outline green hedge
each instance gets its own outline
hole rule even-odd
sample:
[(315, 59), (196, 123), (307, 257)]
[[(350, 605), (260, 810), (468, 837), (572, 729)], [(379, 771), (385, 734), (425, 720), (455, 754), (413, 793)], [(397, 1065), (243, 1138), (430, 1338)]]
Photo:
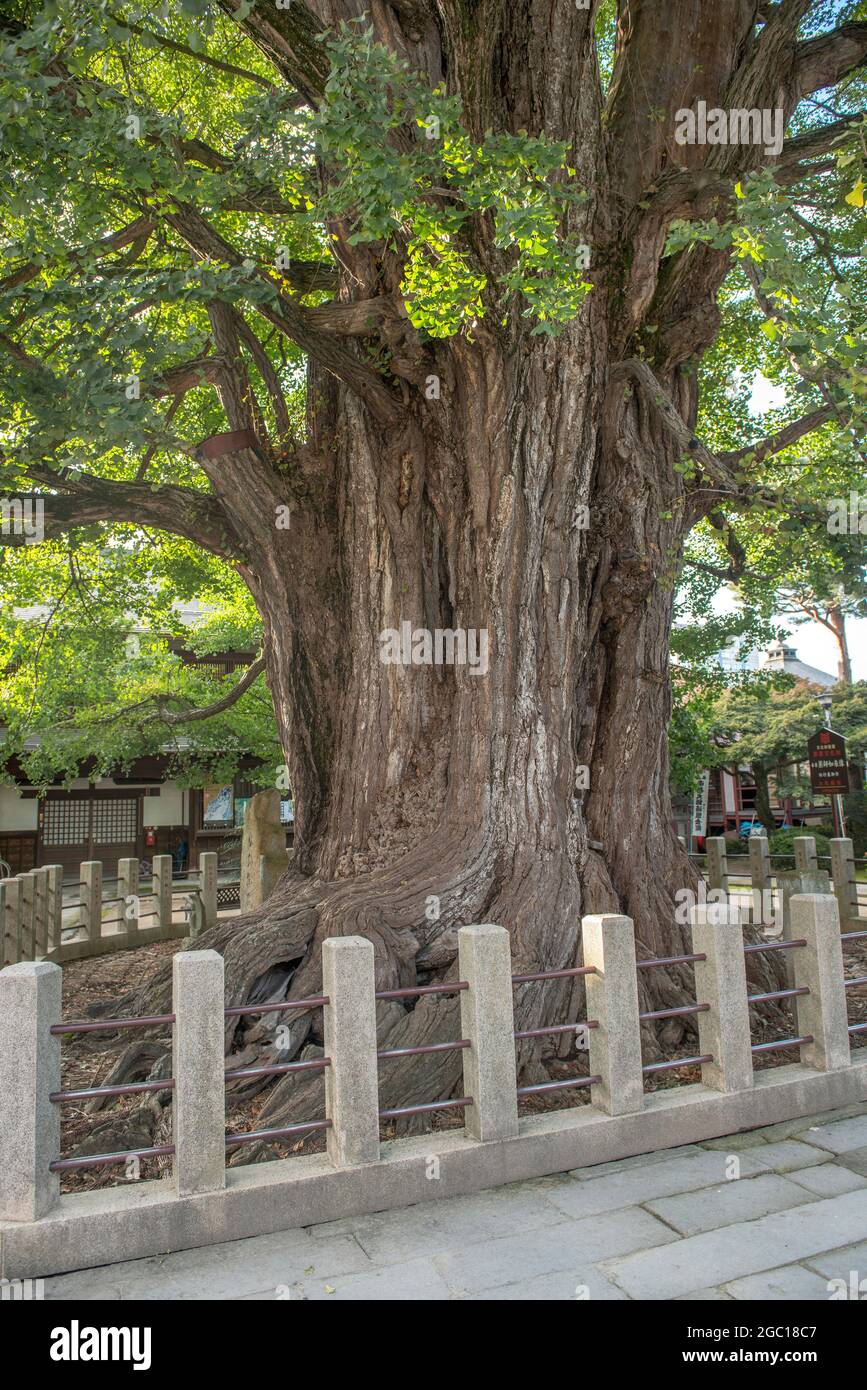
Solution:
[(779, 856), (794, 856), (794, 841), (796, 837), (811, 836), (815, 839), (817, 854), (820, 858), (819, 868), (830, 869), (830, 863), (821, 863), (821, 856), (830, 856), (830, 841), (834, 836), (833, 826), (822, 824), (816, 826), (777, 830), (773, 836), (769, 837), (769, 847), (772, 869), (794, 869), (794, 858), (784, 858)]

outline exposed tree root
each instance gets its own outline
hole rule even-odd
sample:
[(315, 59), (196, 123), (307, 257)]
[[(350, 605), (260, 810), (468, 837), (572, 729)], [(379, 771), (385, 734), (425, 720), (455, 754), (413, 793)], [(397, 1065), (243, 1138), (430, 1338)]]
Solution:
[[(330, 935), (363, 934), (376, 948), (376, 985), (380, 991), (448, 981), (458, 978), (457, 927), (467, 921), (509, 922), (515, 973), (580, 965), (581, 884), (576, 873), (550, 861), (513, 858), (508, 878), (494, 871), (484, 844), (468, 860), (467, 847), (448, 840), (438, 858), (419, 851), (388, 870), (326, 884), (289, 872), (277, 886), (266, 905), (255, 912), (224, 920), (196, 940), (195, 949), (216, 949), (225, 957), (227, 1006), (313, 997), (322, 992), (321, 944)], [(228, 1020), (226, 1032), (227, 1067), (236, 1068), (292, 1061), (322, 1050), (322, 1010), (314, 1008)], [(462, 1066), (460, 1050), (385, 1061), (380, 1068), (380, 1106), (387, 1110), (461, 1095)], [(407, 1001), (379, 1001), (379, 1048), (414, 1047), (460, 1039), (459, 997), (434, 995)], [(301, 1072), (273, 1080), (264, 1077), (229, 1084), (229, 1107), (268, 1089), (256, 1128), (269, 1128), (322, 1117), (325, 1108), (322, 1073)], [(583, 978), (526, 983), (515, 988), (515, 1030), (586, 1019)], [(674, 925), (671, 889), (656, 881), (641, 890), (643, 920), (635, 924), (637, 957), (690, 952), (690, 929)], [(691, 965), (638, 971), (641, 1011), (676, 1007), (695, 998)], [(125, 1048), (104, 1084), (167, 1076), (171, 1055), (162, 1043), (142, 1038)], [(124, 1148), (150, 1144), (168, 1123), (167, 1106), (156, 1103), (93, 1133)], [(646, 1062), (695, 1050), (696, 1020), (691, 1016), (642, 1026)], [(145, 986), (98, 1009), (103, 1014), (151, 1015), (171, 1009), (171, 968), (169, 963)], [(544, 1058), (577, 1058), (573, 1034), (522, 1042), (518, 1046), (519, 1073), (526, 1082), (547, 1078)], [(600, 854), (589, 854), (583, 897), (597, 910), (616, 910), (617, 896)], [(776, 955), (750, 954), (747, 959), (751, 992), (780, 987), (783, 966)], [(282, 1150), (262, 1144), (239, 1149), (229, 1161), (241, 1164)], [(784, 1011), (763, 1005), (762, 1023), (784, 1033), (790, 1026)], [(426, 1116), (400, 1121), (399, 1131), (426, 1128)], [(439, 900), (439, 917), (430, 921), (424, 912), (435, 889)], [(746, 938), (757, 941), (759, 935), (748, 927)], [(681, 855), (678, 872), (683, 878), (685, 857)], [(85, 1151), (99, 1151), (89, 1139)]]

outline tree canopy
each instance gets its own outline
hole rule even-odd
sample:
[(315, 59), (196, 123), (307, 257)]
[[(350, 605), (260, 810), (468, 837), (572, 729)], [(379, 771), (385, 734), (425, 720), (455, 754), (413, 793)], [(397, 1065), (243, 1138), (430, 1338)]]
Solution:
[[(714, 643), (725, 630), (758, 644), (773, 615), (746, 592), (753, 581), (794, 589), (797, 549), (782, 542), (788, 525), (821, 529), (831, 500), (859, 489), (864, 431), (865, 0), (605, 0), (588, 6), (539, 0), (204, 0), (18, 0), (0, 35), (3, 244), (0, 250), (0, 487), (43, 513), (46, 550), (4, 525), (17, 576), (44, 564), (58, 593), (69, 570), (118, 588), (111, 625), (118, 634), (143, 601), (149, 632), (169, 629), (172, 593), (197, 591), (261, 647), (297, 811), (293, 860), (261, 910), (218, 925), (198, 941), (223, 952), (232, 1001), (321, 993), (321, 941), (343, 933), (372, 939), (380, 989), (453, 978), (461, 923), (503, 922), (518, 970), (559, 972), (546, 988), (515, 991), (518, 1073), (537, 1078), (552, 1004), (581, 1017), (580, 935), (585, 914), (623, 911), (644, 954), (674, 957), (688, 944), (672, 905), (694, 874), (672, 826), (666, 734), (674, 692), (694, 763), (703, 729), (688, 701), (714, 691)], [(460, 1036), (456, 998), (425, 994), (382, 1020), (386, 1048), (412, 1049), (413, 1067), (384, 1071), (380, 1098), (387, 1108), (459, 1094), (461, 1056), (432, 1046)], [(426, 629), (489, 633), (491, 659), (482, 678), (462, 663), (382, 663), (379, 636), (407, 620)], [(316, 1077), (281, 1075), (256, 1121), (279, 1124), (321, 1113)], [(238, 1041), (246, 1059), (286, 1060), (319, 1035), (307, 1010), (284, 1040), (265, 1016)], [(196, 676), (167, 670), (159, 653), (153, 678), (123, 667), (101, 712)], [(61, 711), (28, 656), (10, 686), (23, 732), (33, 690), (49, 724)], [(682, 978), (644, 970), (640, 998), (650, 1016), (682, 997)], [(118, 1013), (164, 1013), (171, 981), (164, 970)], [(752, 954), (747, 967), (757, 993), (779, 985), (779, 962)], [(778, 405), (757, 419), (749, 407), (757, 372), (778, 388)], [(713, 617), (715, 589), (730, 582), (746, 599), (730, 620)], [(202, 579), (169, 573), (176, 544)], [(668, 659), (673, 613), (682, 618), (673, 682)], [(846, 559), (843, 585), (857, 599), (857, 566)], [(235, 582), (250, 590), (261, 631)]]
[[(318, 485), (304, 443), (320, 405), (304, 374), (308, 361), (339, 378), (384, 419), (394, 418), (407, 381), (439, 389), (420, 356), (426, 342), (472, 336), (507, 312), (527, 317), (536, 335), (561, 333), (602, 276), (573, 230), (590, 185), (567, 140), (505, 128), (472, 133), (474, 112), (374, 37), (365, 18), (327, 30), (305, 6), (187, 0), (174, 4), (20, 0), (7, 7), (0, 53), (0, 105), (5, 157), (0, 183), (0, 396), (4, 409), (0, 479), (6, 495), (41, 499), (48, 543), (2, 551), (4, 711), (12, 748), (41, 730), (33, 772), (69, 771), (85, 746), (106, 766), (164, 738), (153, 698), (168, 688), (176, 714), (219, 694), (201, 673), (184, 672), (157, 635), (177, 627), (173, 602), (197, 594), (215, 609), (196, 641), (262, 642), (256, 611), (241, 582), (250, 542), (213, 499), (219, 454), (199, 446), (226, 431), (239, 390), (262, 449), (290, 499), (303, 502)], [(864, 60), (867, 5), (839, 1), (758, 6), (756, 63), (778, 28), (791, 40), (798, 101), (782, 149), (766, 163), (691, 172), (673, 165), (637, 206), (668, 231), (662, 270), (675, 288), (708, 249), (731, 262), (717, 304), (705, 308), (719, 333), (699, 364), (700, 408), (695, 437), (683, 430), (681, 465), (694, 513), (683, 576), (671, 568), (686, 624), (679, 630), (676, 723), (689, 745), (686, 699), (708, 698), (713, 653), (724, 635), (766, 639), (774, 612), (796, 610), (832, 625), (864, 608), (863, 537), (828, 532), (829, 506), (863, 484), (865, 273), (862, 255), (867, 157)], [(233, 711), (201, 724), (184, 756), (190, 776), (238, 739), (273, 761), (273, 731), (262, 681)], [(400, 264), (400, 294), (357, 300), (335, 297), (343, 247), (365, 247)], [(596, 9), (595, 38), (601, 83), (617, 94), (618, 6), (608, 0)], [(784, 395), (758, 422), (749, 410), (751, 383), (759, 371)], [(708, 603), (721, 583), (736, 586), (743, 608), (734, 619), (712, 619)], [(667, 410), (647, 366), (635, 360), (627, 376)], [(132, 659), (125, 644), (131, 625), (155, 634)], [(658, 323), (642, 325), (645, 358), (655, 352)], [(49, 613), (21, 617), (38, 600)]]

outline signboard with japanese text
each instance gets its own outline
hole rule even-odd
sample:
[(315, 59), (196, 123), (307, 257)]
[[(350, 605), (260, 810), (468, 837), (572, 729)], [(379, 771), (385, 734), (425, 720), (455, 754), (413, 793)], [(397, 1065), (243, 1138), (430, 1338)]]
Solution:
[(845, 794), (849, 791), (848, 766), (846, 756), (846, 745), (844, 737), (829, 729), (823, 727), (808, 739), (808, 749), (811, 785), (812, 791), (828, 795)]

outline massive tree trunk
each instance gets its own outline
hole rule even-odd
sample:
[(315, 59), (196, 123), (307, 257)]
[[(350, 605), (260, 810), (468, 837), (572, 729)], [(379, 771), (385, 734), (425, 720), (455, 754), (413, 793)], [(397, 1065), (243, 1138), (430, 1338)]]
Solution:
[[(343, 387), (327, 388), (337, 439), (332, 492), (322, 506), (294, 511), (288, 532), (273, 527), (275, 495), (249, 486), (262, 464), (252, 453), (233, 462), (236, 485), (222, 475), (223, 503), (250, 527), (255, 494), (256, 541), (246, 574), (265, 621), (268, 677), (290, 769), (297, 814), (294, 864), (259, 913), (223, 924), (196, 944), (225, 951), (231, 1003), (273, 996), (305, 997), (321, 992), (320, 946), (328, 934), (362, 933), (375, 941), (378, 988), (396, 988), (456, 976), (457, 927), (486, 920), (510, 928), (515, 971), (556, 969), (579, 963), (581, 914), (612, 909), (634, 917), (639, 955), (672, 954), (689, 948), (686, 929), (675, 924), (673, 896), (695, 878), (671, 825), (666, 741), (671, 584), (681, 540), (682, 487), (669, 441), (635, 397), (606, 401), (606, 324), (601, 296), (586, 319), (554, 342), (490, 339), (442, 353), (440, 400), (419, 399), (398, 438), (378, 425)], [(411, 629), (481, 631), (475, 664), (388, 664), (382, 633)], [(459, 1083), (460, 1054), (435, 1054), (383, 1069), (384, 1106), (442, 1098)], [(459, 1037), (456, 1002), (439, 998), (383, 1011), (383, 1038), (396, 1047)], [(516, 989), (516, 1028), (583, 1018), (583, 988), (567, 981)], [(270, 1123), (316, 1110), (318, 1082), (294, 1078), (277, 1086), (262, 1118)], [(683, 998), (690, 977), (678, 971), (643, 975), (643, 996), (661, 1007)], [(272, 1014), (233, 1043), (247, 1047), (243, 1060), (278, 1058)], [(289, 1060), (321, 1035), (316, 1013), (293, 1020), (279, 1060)], [(538, 1076), (539, 1043), (521, 1052), (523, 1072)]]
[[(244, 557), (240, 564), (264, 620), (267, 671), (297, 806), (293, 867), (258, 913), (222, 923), (199, 941), (225, 953), (230, 1003), (319, 992), (321, 941), (330, 934), (362, 933), (374, 940), (380, 989), (456, 977), (456, 927), (486, 920), (509, 928), (516, 970), (566, 967), (579, 960), (581, 914), (613, 909), (632, 916), (640, 956), (688, 949), (687, 930), (675, 924), (674, 894), (696, 879), (671, 825), (666, 738), (672, 590), (689, 527), (737, 482), (693, 436), (697, 412), (696, 367), (719, 327), (714, 297), (729, 265), (726, 253), (702, 246), (663, 261), (666, 225), (702, 195), (705, 161), (715, 188), (761, 153), (673, 145), (672, 111), (696, 102), (769, 106), (796, 101), (793, 35), (804, 4), (779, 5), (759, 38), (755, 0), (624, 2), (615, 77), (607, 99), (600, 88), (590, 13), (569, 4), (428, 4), (414, 2), (372, 7), (376, 35), (461, 96), (470, 131), (524, 129), (571, 141), (571, 160), (590, 197), (570, 215), (570, 231), (592, 247), (592, 291), (578, 317), (553, 341), (534, 335), (515, 304), (502, 305), (466, 334), (441, 343), (419, 340), (397, 291), (402, 269), (392, 254), (353, 245), (339, 225), (340, 304), (379, 299), (377, 346), (387, 343), (399, 389), (359, 388), (353, 361), (311, 351), (307, 443), (278, 465), (252, 445), (203, 464)], [(260, 4), (240, 22), (281, 70), (314, 102), (323, 84), (304, 11)], [(402, 627), (487, 634), (487, 665), (384, 662), (383, 633)], [(446, 1097), (459, 1083), (460, 1055), (444, 1052), (383, 1070), (384, 1105)], [(217, 382), (231, 429), (256, 433), (257, 421), (231, 315), (219, 304), (212, 311), (215, 344), (226, 369)], [(382, 1035), (390, 1047), (458, 1037), (455, 1000), (436, 998), (382, 1010)], [(516, 1027), (582, 1018), (583, 990), (566, 982), (516, 989)], [(294, 1079), (276, 1085), (261, 1118), (267, 1122), (314, 1113), (320, 1083)], [(248, 1060), (277, 1056), (274, 1014), (228, 1040)], [(643, 999), (661, 1005), (683, 998), (689, 974), (642, 972)], [(316, 1013), (293, 1018), (278, 1058), (288, 1060), (321, 1037)], [(202, 228), (176, 216), (173, 223), (206, 256)], [(496, 262), (489, 233), (480, 226), (475, 252), (489, 267)], [(168, 986), (164, 975), (136, 1003), (152, 1009)], [(521, 1051), (524, 1072), (538, 1070), (539, 1046)], [(316, 5), (326, 22), (355, 5)], [(289, 506), (290, 527), (275, 527), (276, 508)], [(364, 337), (367, 308), (349, 334)]]

